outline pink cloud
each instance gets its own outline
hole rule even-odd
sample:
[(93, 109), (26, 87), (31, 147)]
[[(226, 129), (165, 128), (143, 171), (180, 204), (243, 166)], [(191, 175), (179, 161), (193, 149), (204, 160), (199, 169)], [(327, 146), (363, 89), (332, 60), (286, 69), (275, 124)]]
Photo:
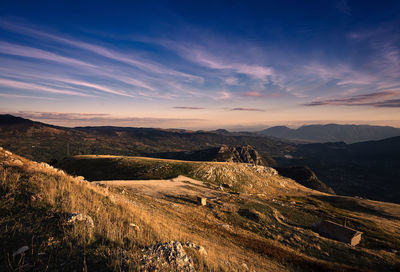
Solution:
[(63, 81), (69, 84), (77, 85), (90, 88), (104, 92), (118, 95), (130, 97), (136, 97), (123, 91), (120, 91), (112, 89), (111, 88), (96, 84), (88, 82), (85, 82), (77, 80), (65, 80)]
[(27, 83), (13, 80), (5, 79), (1, 79), (0, 77), (0, 85), (12, 88), (16, 88), (20, 89), (31, 90), (46, 92), (59, 94), (72, 95), (86, 97), (93, 97), (95, 96), (91, 95), (79, 92), (57, 88), (44, 86), (38, 84), (32, 83)]
[(248, 91), (250, 92), (246, 92), (242, 94), (243, 96), (254, 97), (259, 97), (263, 96), (263, 94), (259, 92), (253, 91)]
[(202, 66), (218, 70), (232, 70), (240, 74), (244, 74), (251, 77), (255, 79), (264, 80), (268, 77), (274, 76), (275, 74), (273, 69), (269, 67), (263, 66), (256, 64), (250, 64), (237, 62), (233, 62), (228, 60), (224, 60), (211, 54), (203, 49), (195, 46), (185, 46), (173, 43), (167, 42), (162, 43), (182, 56), (187, 59)]

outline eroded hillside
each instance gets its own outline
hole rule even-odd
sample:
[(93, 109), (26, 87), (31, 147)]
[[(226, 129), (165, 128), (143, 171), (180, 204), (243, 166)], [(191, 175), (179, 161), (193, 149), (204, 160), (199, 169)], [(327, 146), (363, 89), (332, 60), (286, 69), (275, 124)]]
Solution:
[[(169, 180), (179, 174), (189, 175), (194, 178), (193, 182), (188, 178), (181, 179), (181, 185), (188, 193), (172, 194), (159, 189), (159, 194), (149, 194), (140, 186), (118, 183), (101, 184), (87, 182), (83, 177), (73, 177), (46, 164), (36, 163), (0, 149), (0, 245), (3, 250), (0, 261), (0, 270), (49, 271), (95, 270), (100, 271), (141, 271), (157, 269), (163, 271), (366, 271), (391, 271), (399, 268), (400, 222), (400, 209), (399, 205), (329, 195), (309, 190), (288, 179), (281, 178), (270, 169), (231, 163), (208, 163), (200, 163), (195, 167), (179, 161), (169, 167), (157, 160), (136, 158), (134, 162), (124, 158), (106, 157), (94, 162), (94, 158), (86, 157), (78, 163), (89, 174), (97, 171), (96, 175), (117, 173), (121, 175), (137, 173), (137, 177)], [(340, 223), (346, 220), (346, 224), (363, 232), (363, 239), (357, 247), (319, 236), (309, 226), (323, 219), (328, 219)], [(195, 197), (205, 190), (211, 192), (204, 207), (198, 204)], [(227, 177), (219, 173), (233, 168)], [(234, 171), (249, 174), (247, 179)], [(226, 183), (234, 177), (233, 185)], [(260, 182), (266, 186), (255, 187)]]

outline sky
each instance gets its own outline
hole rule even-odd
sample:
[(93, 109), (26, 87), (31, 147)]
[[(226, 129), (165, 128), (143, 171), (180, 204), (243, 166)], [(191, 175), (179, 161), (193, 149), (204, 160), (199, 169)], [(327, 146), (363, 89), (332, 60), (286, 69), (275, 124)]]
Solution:
[(7, 113), (52, 124), (67, 126), (105, 125), (166, 128), (256, 130), (276, 125), (296, 126), (327, 123), (389, 125), (400, 127), (400, 1), (352, 1), (348, 0), (316, 1), (118, 1), (37, 1), (1, 0), (0, 5), (0, 113)]

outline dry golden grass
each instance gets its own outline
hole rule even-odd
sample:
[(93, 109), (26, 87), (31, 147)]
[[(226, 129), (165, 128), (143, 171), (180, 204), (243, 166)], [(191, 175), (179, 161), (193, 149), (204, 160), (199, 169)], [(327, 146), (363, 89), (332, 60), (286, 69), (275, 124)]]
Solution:
[[(10, 157), (0, 150), (0, 245), (4, 250), (0, 260), (0, 270), (15, 269), (29, 263), (53, 270), (62, 268), (66, 271), (76, 269), (93, 270), (137, 271), (141, 250), (148, 246), (173, 240), (182, 242), (189, 241), (204, 247), (208, 253), (207, 257), (201, 256), (195, 251), (188, 249), (188, 254), (192, 256), (198, 271), (246, 271), (244, 264), (252, 271), (334, 271), (378, 269), (395, 269), (396, 262), (394, 254), (377, 251), (371, 248), (352, 248), (341, 243), (315, 236), (310, 230), (298, 228), (284, 222), (278, 218), (278, 214), (284, 213), (285, 217), (295, 219), (296, 208), (284, 209), (270, 199), (251, 195), (242, 196), (228, 195), (210, 201), (206, 207), (196, 205), (193, 200), (183, 196), (172, 196), (154, 197), (143, 195), (128, 188), (96, 186), (78, 177), (72, 177), (59, 170), (12, 155), (13, 163), (9, 163)], [(94, 222), (94, 230), (89, 229), (87, 224), (77, 224), (71, 227), (63, 223), (68, 213), (82, 213), (90, 216)], [(23, 245), (29, 245), (30, 251), (26, 253), (23, 260), (11, 257), (12, 252)], [(330, 212), (339, 215), (345, 211), (334, 209), (325, 202), (314, 200), (324, 212)], [(238, 213), (238, 209), (245, 209), (258, 216), (249, 218)], [(303, 194), (303, 202), (308, 201), (307, 195)], [(130, 223), (136, 224), (140, 228), (131, 227)], [(293, 200), (300, 202), (300, 196)], [(309, 209), (303, 213), (313, 212)], [(42, 251), (47, 255), (39, 255)], [(278, 200), (285, 202), (283, 197)], [(349, 212), (345, 215), (355, 215)]]
[[(236, 260), (244, 257), (240, 254), (235, 253), (230, 244), (223, 246), (217, 244), (210, 240), (192, 232), (189, 226), (178, 220), (183, 214), (173, 217), (163, 209), (156, 209), (153, 201), (149, 199), (136, 203), (110, 191), (106, 188), (93, 185), (78, 178), (73, 178), (60, 171), (48, 167), (44, 164), (35, 163), (16, 156), (12, 157), (23, 162), (23, 166), (0, 167), (0, 185), (6, 198), (19, 197), (23, 193), (27, 201), (23, 205), (33, 212), (36, 207), (45, 208), (59, 214), (78, 213), (86, 214), (93, 218), (95, 226), (94, 230), (90, 231), (85, 224), (79, 224), (70, 229), (61, 229), (62, 233), (55, 238), (55, 244), (66, 248), (69, 255), (79, 254), (80, 248), (86, 250), (86, 254), (108, 255), (106, 262), (99, 265), (106, 265), (112, 270), (128, 266), (122, 262), (123, 257), (118, 258), (117, 254), (120, 249), (124, 250), (132, 262), (128, 268), (135, 271), (140, 249), (156, 243), (174, 240), (181, 241), (191, 241), (204, 246), (208, 253), (207, 258), (205, 259), (192, 253), (196, 260), (199, 270), (222, 271), (229, 271), (231, 266), (241, 265)], [(25, 221), (14, 227), (13, 233), (23, 232), (27, 225), (34, 224), (35, 222)], [(38, 245), (36, 251), (48, 251), (49, 255), (57, 253), (51, 252), (54, 248)], [(11, 236), (9, 241), (4, 241), (4, 236), (0, 238), (4, 244), (10, 244), (15, 249), (22, 245), (14, 244)], [(226, 251), (230, 251), (229, 258), (220, 259), (221, 251), (225, 256)], [(130, 222), (138, 225), (140, 230), (130, 227)], [(57, 231), (48, 234), (53, 238)], [(230, 266), (223, 262), (230, 259)], [(53, 256), (61, 262), (60, 256)], [(29, 190), (22, 192), (28, 186)], [(77, 266), (84, 266), (83, 262)], [(2, 228), (8, 228), (2, 224)], [(90, 249), (95, 253), (89, 253)], [(7, 259), (3, 256), (3, 262)]]

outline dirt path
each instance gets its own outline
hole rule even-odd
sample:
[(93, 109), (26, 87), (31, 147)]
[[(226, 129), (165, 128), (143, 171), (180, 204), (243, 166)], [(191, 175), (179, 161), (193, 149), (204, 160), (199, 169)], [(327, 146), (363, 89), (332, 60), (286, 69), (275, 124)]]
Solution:
[(168, 196), (184, 196), (193, 197), (198, 196), (210, 198), (214, 198), (226, 194), (226, 193), (208, 188), (204, 186), (203, 182), (198, 180), (192, 179), (181, 175), (175, 178), (166, 180), (121, 180), (99, 181), (94, 181), (94, 183), (99, 184), (110, 186), (118, 186), (127, 187), (136, 191), (136, 192), (155, 197)]

